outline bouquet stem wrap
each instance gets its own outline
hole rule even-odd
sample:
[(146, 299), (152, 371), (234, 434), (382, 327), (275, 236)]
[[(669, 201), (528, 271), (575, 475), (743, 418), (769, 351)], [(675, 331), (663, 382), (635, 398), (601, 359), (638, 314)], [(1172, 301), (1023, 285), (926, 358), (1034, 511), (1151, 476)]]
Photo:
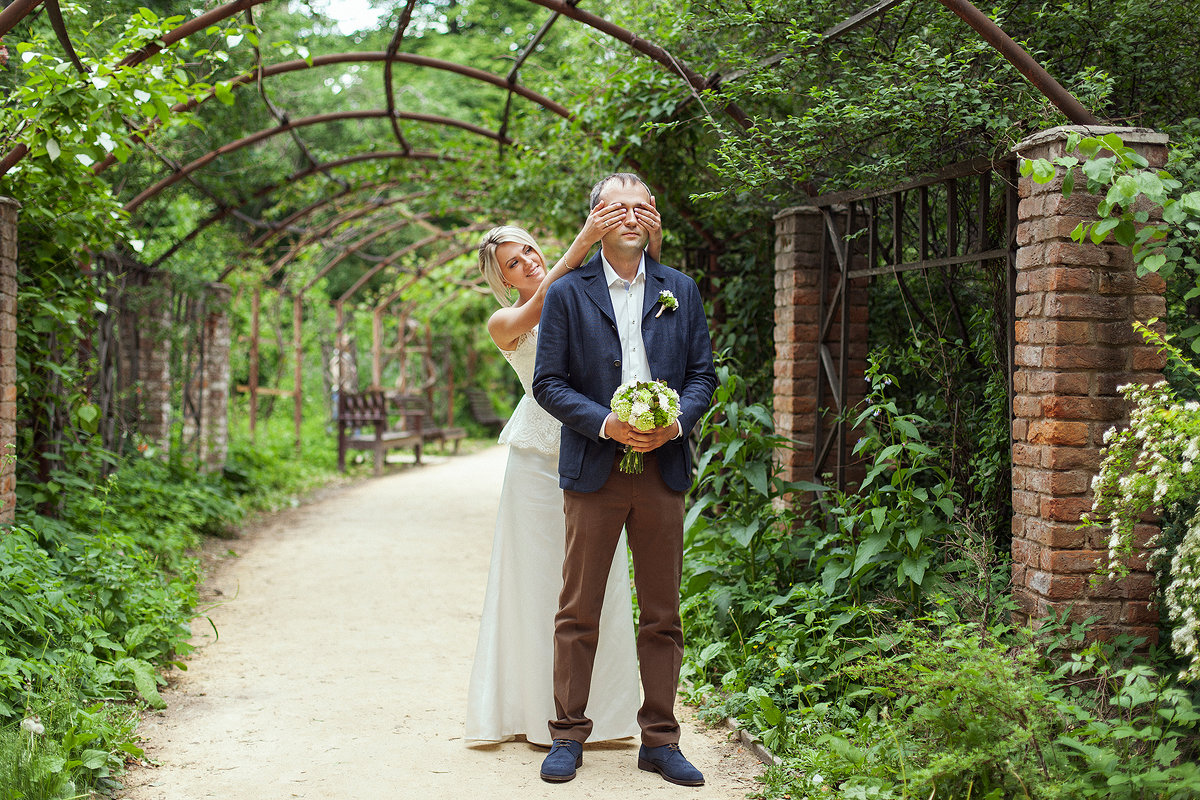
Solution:
[[(641, 431), (668, 426), (677, 420), (680, 412), (679, 394), (662, 381), (638, 381), (634, 380), (621, 385), (614, 393), (610, 405), (611, 409), (621, 421), (629, 424)], [(624, 472), (630, 474), (641, 474), (644, 468), (643, 454), (627, 446), (618, 467)]]

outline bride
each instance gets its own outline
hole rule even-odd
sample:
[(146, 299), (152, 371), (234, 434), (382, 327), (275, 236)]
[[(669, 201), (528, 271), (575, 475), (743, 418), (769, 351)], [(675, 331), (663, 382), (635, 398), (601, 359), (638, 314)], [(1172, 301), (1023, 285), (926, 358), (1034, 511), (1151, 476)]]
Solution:
[[(479, 245), (479, 268), (502, 306), (489, 318), (488, 333), (519, 376), (525, 393), (499, 439), (510, 446), (493, 541), (493, 551), (468, 695), (465, 738), (475, 744), (508, 740), (522, 734), (529, 743), (550, 746), (548, 721), (557, 717), (553, 697), (552, 664), (555, 616), (562, 584), (565, 532), (562, 492), (558, 485), (559, 422), (538, 406), (531, 394), (538, 324), (546, 291), (553, 281), (585, 262), (588, 251), (625, 213), (621, 206), (596, 206), (562, 259), (547, 273), (543, 253), (524, 229), (504, 225), (488, 231)], [(627, 556), (623, 536), (611, 566), (605, 596), (588, 715), (594, 722), (590, 742), (630, 737), (640, 734), (636, 718), (640, 700)], [(657, 260), (661, 246), (661, 220), (656, 210), (637, 211), (650, 236), (648, 253)]]

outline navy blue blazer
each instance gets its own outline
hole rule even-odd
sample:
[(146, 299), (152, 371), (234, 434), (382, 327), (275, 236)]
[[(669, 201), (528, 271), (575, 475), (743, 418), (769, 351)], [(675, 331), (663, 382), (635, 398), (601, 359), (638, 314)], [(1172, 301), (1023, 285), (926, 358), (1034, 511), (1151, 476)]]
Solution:
[[(585, 264), (553, 283), (548, 291), (541, 316), (533, 386), (534, 397), (543, 408), (562, 422), (559, 466), (560, 488), (581, 492), (596, 491), (604, 485), (622, 446), (599, 435), (614, 392), (621, 384), (621, 347), (611, 300), (599, 252)], [(645, 256), (646, 281), (642, 333), (653, 380), (663, 380), (680, 394), (682, 437), (666, 443), (655, 452), (662, 477), (671, 490), (686, 491), (691, 484), (691, 460), (686, 437), (708, 408), (717, 384), (708, 327), (699, 291), (693, 279)], [(679, 302), (677, 310), (664, 309), (658, 317), (659, 293), (669, 289)]]

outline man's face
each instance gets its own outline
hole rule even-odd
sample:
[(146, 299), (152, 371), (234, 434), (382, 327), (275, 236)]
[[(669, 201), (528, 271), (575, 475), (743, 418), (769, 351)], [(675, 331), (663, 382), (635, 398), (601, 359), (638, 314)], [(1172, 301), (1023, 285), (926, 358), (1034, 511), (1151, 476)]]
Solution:
[(651, 198), (642, 183), (622, 183), (614, 181), (604, 187), (599, 198), (602, 203), (620, 205), (624, 210), (624, 217), (620, 223), (603, 236), (601, 241), (604, 249), (630, 253), (643, 250), (648, 242), (649, 232), (639, 221), (635, 212), (639, 207), (647, 209), (651, 208)]

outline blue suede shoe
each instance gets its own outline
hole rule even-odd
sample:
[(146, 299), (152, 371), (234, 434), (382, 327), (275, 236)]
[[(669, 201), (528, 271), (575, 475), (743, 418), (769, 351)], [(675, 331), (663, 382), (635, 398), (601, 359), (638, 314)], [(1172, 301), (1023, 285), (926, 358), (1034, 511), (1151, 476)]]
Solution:
[(640, 749), (638, 765), (641, 770), (659, 773), (668, 782), (683, 786), (704, 786), (704, 776), (683, 755), (678, 744), (673, 743), (657, 747), (649, 747), (642, 745)]
[(566, 782), (576, 778), (576, 769), (582, 765), (582, 743), (573, 740), (562, 738), (555, 738), (550, 752), (544, 760), (540, 772), (540, 777), (547, 782)]

